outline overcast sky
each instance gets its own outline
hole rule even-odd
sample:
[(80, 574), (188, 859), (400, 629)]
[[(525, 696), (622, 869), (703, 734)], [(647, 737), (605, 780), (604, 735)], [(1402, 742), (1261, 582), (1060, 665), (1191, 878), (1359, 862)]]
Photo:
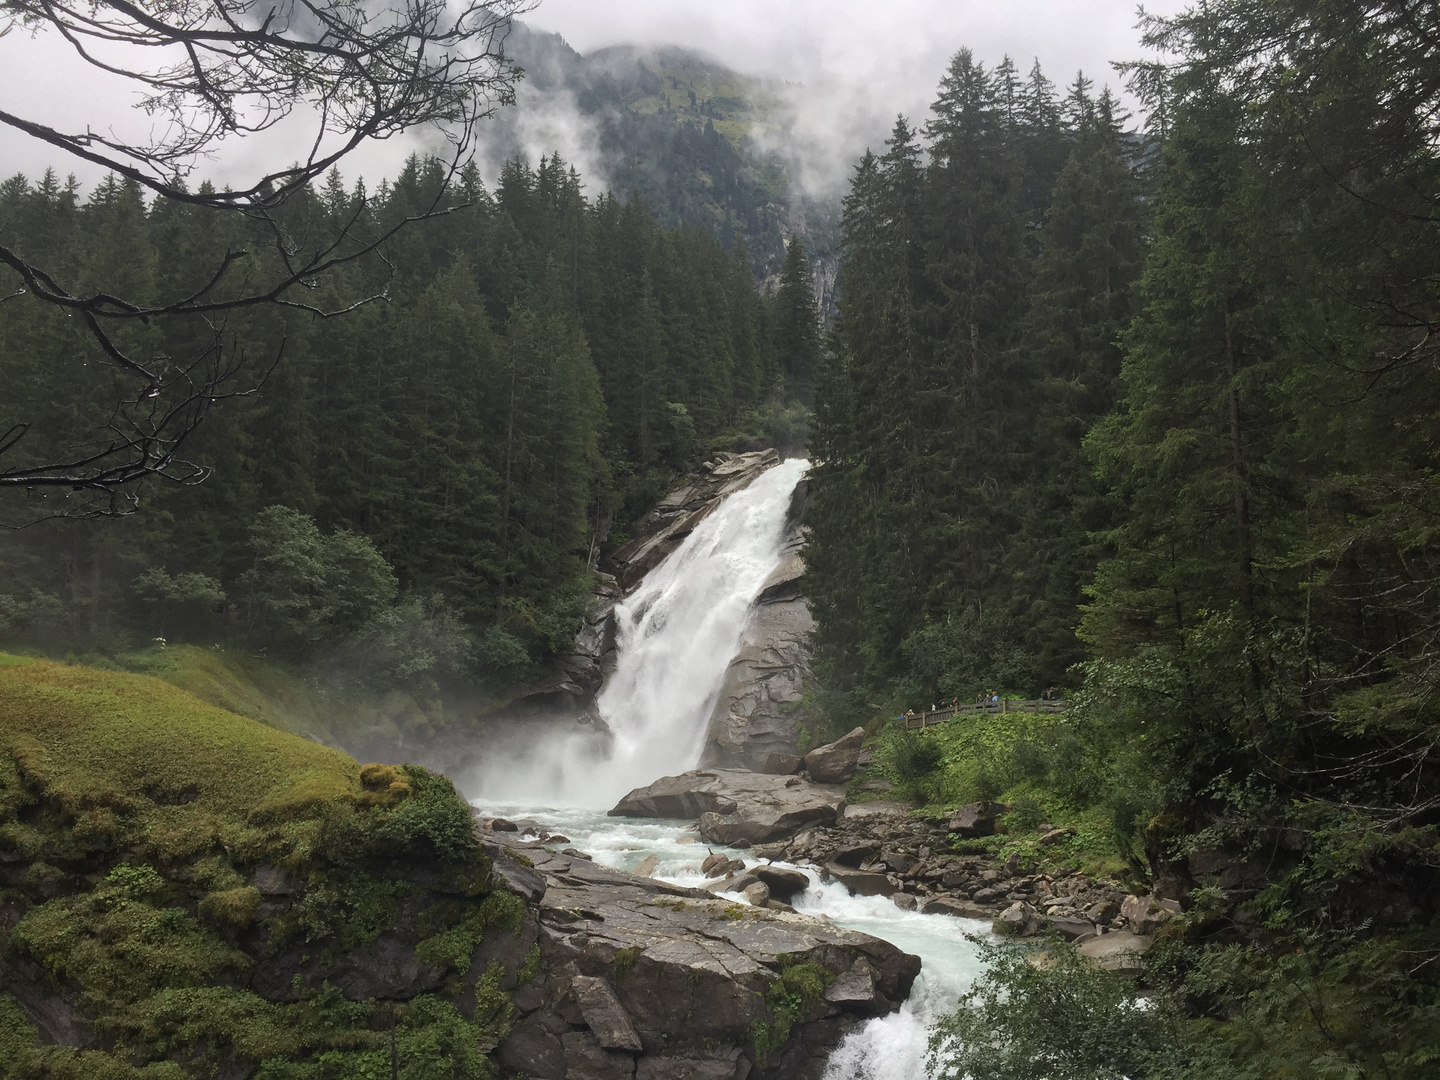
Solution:
[[(534, 26), (559, 33), (581, 53), (613, 44), (676, 44), (706, 51), (740, 72), (803, 83), (812, 100), (808, 119), (797, 127), (798, 157), (811, 161), (812, 183), (821, 187), (839, 177), (859, 144), (880, 138), (897, 112), (921, 121), (950, 55), (965, 45), (990, 66), (1008, 53), (1024, 71), (1037, 56), (1051, 79), (1062, 86), (1081, 68), (1099, 85), (1117, 82), (1109, 62), (1138, 56), (1137, 8), (1130, 0), (771, 0), (544, 0), (526, 19)], [(0, 60), (7, 110), (63, 125), (130, 128), (144, 120), (128, 108), (134, 94), (75, 63), (61, 42), (14, 33), (0, 39)], [(48, 164), (93, 183), (95, 173), (34, 141), (0, 128), (0, 176), (20, 171), (34, 177)], [(392, 174), (414, 144), (397, 141), (356, 156), (344, 170), (348, 176)], [(268, 160), (258, 146), (234, 145), (205, 170), (222, 182)], [(1146, 10), (1167, 14), (1185, 6), (1183, 0), (1151, 0)]]

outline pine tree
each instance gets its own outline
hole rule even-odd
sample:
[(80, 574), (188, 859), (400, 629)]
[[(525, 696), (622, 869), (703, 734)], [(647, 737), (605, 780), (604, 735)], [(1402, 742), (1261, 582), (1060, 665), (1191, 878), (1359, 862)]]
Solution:
[(811, 269), (803, 245), (797, 236), (792, 236), (787, 244), (785, 262), (774, 300), (774, 317), (775, 347), (787, 398), (808, 403), (812, 398), (814, 374), (820, 351), (820, 319)]

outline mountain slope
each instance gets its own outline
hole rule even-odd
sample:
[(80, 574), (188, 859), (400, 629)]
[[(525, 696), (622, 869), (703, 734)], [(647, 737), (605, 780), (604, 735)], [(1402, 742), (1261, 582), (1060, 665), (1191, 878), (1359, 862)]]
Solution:
[(776, 275), (783, 264), (785, 239), (792, 233), (800, 235), (816, 260), (826, 260), (838, 244), (838, 206), (812, 201), (796, 190), (780, 156), (761, 148), (757, 135), (772, 143), (782, 130), (786, 105), (782, 85), (740, 74), (697, 52), (675, 47), (614, 46), (581, 56), (560, 37), (516, 24), (506, 47), (525, 69), (516, 107), (500, 111), (487, 133), (485, 152), (493, 173), (502, 161), (519, 156), (533, 159), (556, 152), (576, 166), (592, 187), (601, 186), (622, 199), (641, 197), (664, 224), (705, 227), (727, 245), (743, 242), (760, 277)]

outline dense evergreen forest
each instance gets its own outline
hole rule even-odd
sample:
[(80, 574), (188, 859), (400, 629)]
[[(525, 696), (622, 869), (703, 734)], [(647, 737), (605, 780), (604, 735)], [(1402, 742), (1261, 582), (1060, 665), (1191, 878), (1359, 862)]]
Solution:
[(839, 321), (816, 382), (808, 591), (816, 608), (819, 681), (831, 712), (859, 718), (988, 690), (1029, 696), (1054, 683), (1075, 691), (1065, 730), (964, 786), (948, 736), (895, 739), (891, 761), (917, 792), (955, 801), (1050, 784), (1038, 810), (1101, 808), (1138, 881), (1188, 908), (1168, 947), (1147, 965), (1158, 997), (1129, 1021), (1111, 989), (1088, 999), (1023, 963), (995, 971), (950, 1030), (945, 1077), (1167, 1075), (1409, 1077), (1432, 1076), (1440, 1055), (1435, 889), (1440, 861), (1435, 561), (1440, 166), (1436, 140), (1440, 29), (1433, 4), (1268, 1), (1211, 3), (1144, 28), (1165, 62), (1129, 70), (1149, 112), (1146, 131), (1130, 133), (1112, 98), (956, 55), (923, 128), (899, 121), (884, 151), (860, 162), (845, 209)]
[[(490, 193), (472, 169), (445, 199), (469, 206), (405, 229), (372, 256), (343, 266), (315, 285), (332, 307), (375, 296), (337, 319), (282, 307), (234, 314), (224, 328), (261, 392), (221, 402), (185, 447), (185, 456), (214, 471), (201, 485), (144, 484), (137, 514), (94, 521), (42, 520), (66, 512), (64, 494), (13, 499), (0, 553), (0, 630), (51, 652), (112, 653), (162, 637), (202, 643), (229, 641), (297, 661), (354, 650), (370, 677), (482, 676), (499, 695), (572, 636), (597, 555), (703, 451), (803, 441), (804, 393), (819, 340), (807, 262), (797, 241), (774, 295), (761, 295), (743, 244), (726, 249), (707, 229), (660, 227), (642, 200), (585, 196), (580, 176), (555, 156), (532, 167), (512, 161)], [(87, 194), (47, 173), (35, 183), (16, 175), (0, 186), (0, 222), (8, 242), (84, 285), (142, 297), (194, 289), (221, 243), (245, 250), (244, 223), (160, 200), (148, 205), (135, 185), (111, 177)], [(4, 392), (0, 428), (31, 424), (8, 461), (44, 461), (57, 447), (83, 445), (104, 435), (112, 387), (96, 342), (64, 313), (18, 293), (0, 306)], [(418, 159), (372, 194), (335, 176), (286, 212), (295, 230), (334, 231), (359, 208), (359, 228), (376, 231), (432, 202), (444, 172)], [(210, 328), (175, 318), (135, 330), (129, 346), (152, 355), (181, 355)]]
[[(380, 687), (479, 677), (500, 697), (572, 637), (596, 556), (675, 476), (711, 451), (781, 444), (812, 456), (805, 590), (817, 617), (809, 714), (840, 730), (865, 722), (901, 795), (945, 806), (1005, 800), (1001, 831), (1058, 822), (1077, 833), (1062, 857), (1094, 857), (1176, 910), (1147, 955), (1141, 991), (1085, 969), (1056, 941), (1053, 963), (996, 961), (934, 1043), (938, 1076), (1011, 1080), (1099, 1080), (1103, 1077), (1432, 1078), (1440, 1060), (1440, 667), (1437, 589), (1440, 431), (1440, 14), (1420, 0), (1218, 0), (1142, 26), (1161, 60), (1127, 69), (1145, 125), (1083, 77), (1059, 89), (1042, 72), (956, 54), (925, 123), (899, 120), (885, 146), (858, 163), (846, 202), (837, 322), (822, 332), (804, 250), (792, 240), (774, 294), (759, 291), (742, 221), (706, 229), (661, 224), (640, 199), (591, 198), (561, 160), (509, 164), (492, 192), (468, 173), (469, 208), (407, 228), (381, 250), (316, 282), (333, 306), (380, 293), (340, 319), (274, 307), (233, 314), (225, 329), (268, 375), (258, 393), (219, 403), (185, 451), (214, 472), (193, 488), (146, 482), (137, 514), (109, 520), (64, 520), (63, 494), (11, 500), (0, 550), (0, 632), (31, 649), (108, 655), (162, 637), (346, 664)], [(86, 193), (52, 175), (0, 185), (0, 231), (90, 288), (183, 295), (234, 221), (156, 202), (115, 178)], [(113, 392), (92, 336), (0, 275), (0, 433), (33, 424), (8, 453), (38, 459), (104, 429)], [(1062, 686), (1070, 708), (1048, 728), (951, 726), (917, 736), (886, 726), (899, 710), (986, 691), (1028, 697)], [(372, 193), (334, 177), (285, 213), (336, 223), (356, 209), (378, 230), (427, 202), (439, 174), (422, 160)], [(193, 354), (193, 322), (126, 326), (131, 351)], [(685, 130), (719, 158), (731, 157), (713, 126)]]

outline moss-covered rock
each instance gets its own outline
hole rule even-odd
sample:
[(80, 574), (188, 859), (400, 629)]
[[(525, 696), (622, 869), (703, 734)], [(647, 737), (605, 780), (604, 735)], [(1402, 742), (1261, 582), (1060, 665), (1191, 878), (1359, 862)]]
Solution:
[(489, 862), (476, 843), (470, 811), (447, 780), (416, 766), (361, 765), (344, 754), (210, 705), (158, 679), (41, 662), (0, 667), (0, 1080), (183, 1080), (186, 1076), (301, 1080), (394, 1075), (411, 1080), (480, 1080), (492, 1074), (487, 1053), (506, 1035), (513, 1010), (508, 998), (534, 945), (535, 924), (521, 899), (492, 885)]

